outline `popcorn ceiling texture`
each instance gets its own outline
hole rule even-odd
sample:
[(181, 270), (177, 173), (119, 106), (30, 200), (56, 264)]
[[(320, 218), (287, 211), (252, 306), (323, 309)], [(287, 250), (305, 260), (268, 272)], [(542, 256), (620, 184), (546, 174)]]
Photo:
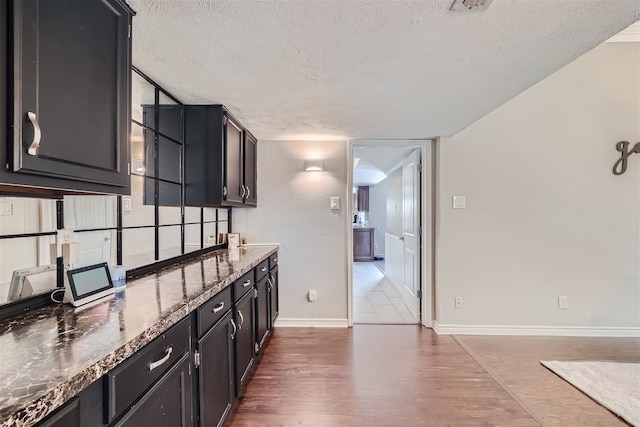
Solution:
[(495, 0), (486, 12), (449, 12), (450, 0), (408, 1), (308, 1), (128, 0), (136, 13), (133, 26), (133, 63), (185, 103), (223, 103), (260, 139), (346, 139), (421, 138), (454, 134), (640, 18), (640, 3), (636, 0)]

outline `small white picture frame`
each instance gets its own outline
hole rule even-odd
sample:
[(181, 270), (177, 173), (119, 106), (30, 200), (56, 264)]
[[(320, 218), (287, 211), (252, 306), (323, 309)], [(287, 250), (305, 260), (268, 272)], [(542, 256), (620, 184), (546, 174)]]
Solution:
[(239, 247), (240, 243), (240, 234), (238, 233), (228, 233), (227, 235), (228, 249), (235, 249)]

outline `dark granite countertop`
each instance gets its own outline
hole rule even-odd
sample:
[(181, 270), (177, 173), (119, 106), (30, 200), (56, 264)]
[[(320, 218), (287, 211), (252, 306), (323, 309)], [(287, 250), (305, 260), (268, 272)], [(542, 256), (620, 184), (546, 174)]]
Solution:
[(270, 255), (277, 251), (278, 245), (240, 247), (234, 254), (226, 250), (219, 250), (186, 262), (171, 266), (151, 275), (131, 281), (111, 299), (83, 310), (74, 309), (71, 305), (54, 305), (37, 310), (27, 315), (0, 322), (0, 427), (20, 427), (33, 425), (115, 367)]

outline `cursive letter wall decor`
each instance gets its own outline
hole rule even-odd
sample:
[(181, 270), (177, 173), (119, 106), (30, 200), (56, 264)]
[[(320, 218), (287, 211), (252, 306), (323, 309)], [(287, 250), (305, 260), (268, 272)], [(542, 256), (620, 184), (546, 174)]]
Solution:
[(630, 143), (627, 141), (621, 141), (616, 144), (616, 150), (620, 152), (621, 154), (620, 158), (616, 161), (613, 167), (613, 174), (617, 175), (621, 175), (626, 171), (627, 167), (627, 160), (630, 155), (634, 153), (640, 153), (640, 142), (636, 143), (634, 147), (629, 150)]

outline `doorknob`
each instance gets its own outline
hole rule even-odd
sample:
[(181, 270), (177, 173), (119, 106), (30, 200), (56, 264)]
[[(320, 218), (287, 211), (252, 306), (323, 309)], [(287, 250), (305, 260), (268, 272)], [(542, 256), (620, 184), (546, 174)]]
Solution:
[(405, 240), (404, 236), (403, 236), (399, 238), (399, 240), (404, 241)]

